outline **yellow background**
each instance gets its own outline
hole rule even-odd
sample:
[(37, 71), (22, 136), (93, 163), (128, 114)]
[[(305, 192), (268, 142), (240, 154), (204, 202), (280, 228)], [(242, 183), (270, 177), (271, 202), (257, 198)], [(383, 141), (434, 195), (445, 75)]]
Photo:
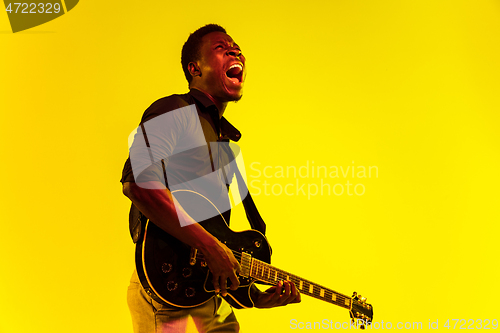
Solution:
[[(430, 319), (442, 326), (446, 319), (498, 319), (499, 275), (498, 263), (499, 175), (500, 2), (492, 0), (350, 1), (249, 1), (245, 3), (221, 1), (170, 1), (112, 2), (87, 0), (56, 20), (24, 32), (11, 34), (6, 12), (0, 13), (0, 147), (1, 151), (0, 306), (0, 332), (132, 332), (125, 292), (133, 269), (133, 248), (127, 225), (129, 202), (121, 193), (120, 174), (127, 155), (127, 139), (145, 109), (157, 98), (188, 90), (180, 65), (180, 49), (191, 31), (211, 21), (223, 25), (242, 48), (247, 58), (248, 73), (244, 99), (228, 108), (226, 117), (241, 130), (243, 154), (249, 176), (252, 161), (264, 166), (300, 166), (313, 162), (318, 166), (378, 166), (378, 177), (351, 180), (363, 183), (367, 191), (361, 196), (262, 195), (254, 197), (267, 224), (275, 265), (346, 294), (357, 291), (374, 304), (375, 322), (422, 322), (425, 329)], [(349, 314), (341, 308), (304, 296), (302, 304), (271, 310), (237, 310), (244, 332), (290, 332), (290, 320), (346, 322)], [(261, 176), (260, 180), (284, 186), (296, 179)], [(248, 228), (241, 218), (234, 228)], [(299, 179), (312, 184), (320, 179)], [(326, 180), (345, 183), (348, 178)]]

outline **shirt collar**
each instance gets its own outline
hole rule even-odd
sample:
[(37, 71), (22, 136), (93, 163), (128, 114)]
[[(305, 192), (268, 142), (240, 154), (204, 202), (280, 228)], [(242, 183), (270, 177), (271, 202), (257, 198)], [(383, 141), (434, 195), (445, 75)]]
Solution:
[[(202, 92), (196, 89), (192, 88), (189, 93), (194, 99), (200, 103), (203, 107), (201, 111), (204, 112), (214, 112), (218, 119), (218, 110), (216, 106), (212, 100)], [(242, 134), (231, 124), (223, 117), (220, 119), (220, 123), (221, 135), (222, 139), (229, 139), (236, 142), (240, 140)]]
[(216, 105), (214, 103), (206, 94), (199, 90), (192, 88), (189, 93), (191, 96), (195, 98), (198, 102), (202, 104), (205, 109), (209, 109), (214, 106), (216, 110), (217, 109)]

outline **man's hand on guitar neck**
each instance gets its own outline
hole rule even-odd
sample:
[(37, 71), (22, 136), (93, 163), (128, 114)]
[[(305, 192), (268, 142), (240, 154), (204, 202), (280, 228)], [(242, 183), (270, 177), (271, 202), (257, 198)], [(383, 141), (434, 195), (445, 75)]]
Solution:
[(259, 291), (256, 286), (252, 290), (255, 307), (260, 308), (270, 308), (280, 306), (284, 306), (291, 303), (301, 303), (301, 297), (300, 293), (293, 282), (289, 281), (280, 281), (277, 285), (270, 288), (263, 292)]

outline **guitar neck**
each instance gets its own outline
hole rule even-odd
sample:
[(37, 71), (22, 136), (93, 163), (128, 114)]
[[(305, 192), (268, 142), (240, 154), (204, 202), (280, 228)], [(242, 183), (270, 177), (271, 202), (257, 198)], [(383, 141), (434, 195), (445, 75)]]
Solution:
[(279, 269), (255, 258), (251, 258), (248, 269), (249, 269), (249, 276), (257, 280), (275, 285), (282, 280), (289, 280), (293, 282), (299, 290), (301, 294), (304, 294), (329, 303), (334, 304), (347, 309), (351, 309), (352, 305), (352, 298), (325, 287)]

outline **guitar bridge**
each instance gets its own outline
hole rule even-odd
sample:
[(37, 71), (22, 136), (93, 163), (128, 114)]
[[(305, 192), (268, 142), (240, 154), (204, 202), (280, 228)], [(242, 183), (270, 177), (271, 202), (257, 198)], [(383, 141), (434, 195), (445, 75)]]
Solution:
[(241, 270), (240, 275), (244, 277), (249, 277), (250, 273), (251, 262), (252, 258), (250, 254), (243, 252), (242, 251), (241, 258), (241, 263), (240, 261)]

